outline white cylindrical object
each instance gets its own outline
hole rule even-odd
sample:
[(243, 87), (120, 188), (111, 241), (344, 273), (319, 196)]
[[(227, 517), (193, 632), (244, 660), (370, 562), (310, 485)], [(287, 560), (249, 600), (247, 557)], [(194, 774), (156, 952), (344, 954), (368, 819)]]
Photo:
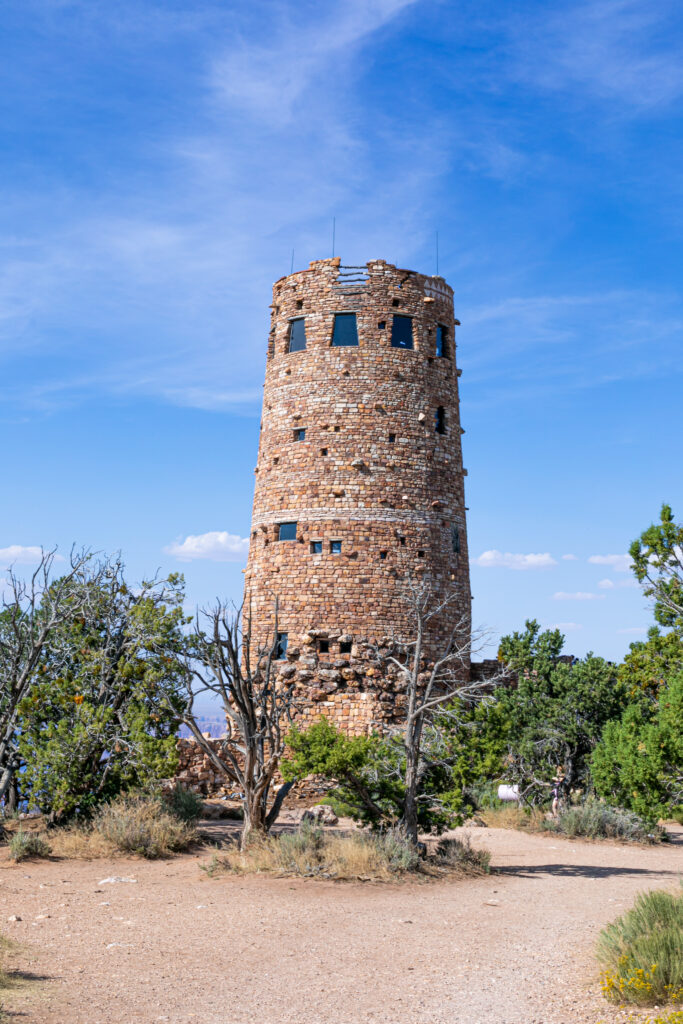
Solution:
[(519, 785), (500, 784), (498, 788), (498, 797), (501, 801), (508, 802), (519, 802)]

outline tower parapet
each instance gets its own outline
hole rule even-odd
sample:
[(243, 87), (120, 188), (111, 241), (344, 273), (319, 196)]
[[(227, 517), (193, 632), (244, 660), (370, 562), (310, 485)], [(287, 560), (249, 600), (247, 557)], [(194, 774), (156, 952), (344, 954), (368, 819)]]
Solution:
[[(457, 607), (449, 614), (469, 617), (470, 597), (458, 392), (453, 291), (443, 278), (426, 276), (374, 259), (363, 267), (343, 267), (338, 258), (311, 262), (309, 269), (281, 278), (274, 287), (249, 555), (245, 579), (245, 606), (251, 613), (253, 644), (272, 639), (274, 600), (278, 598), (282, 673), (308, 688), (312, 703), (354, 732), (400, 711), (382, 693), (370, 647), (387, 635), (409, 636), (413, 625), (400, 595), (406, 573), (429, 582), (438, 595), (458, 589)], [(428, 649), (444, 642), (446, 625), (441, 616), (428, 639)], [(349, 725), (348, 703), (365, 708)]]

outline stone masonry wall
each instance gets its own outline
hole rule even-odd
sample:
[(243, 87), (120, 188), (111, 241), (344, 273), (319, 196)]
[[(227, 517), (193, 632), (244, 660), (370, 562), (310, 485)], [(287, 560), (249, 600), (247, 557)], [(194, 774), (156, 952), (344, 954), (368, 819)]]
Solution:
[[(294, 678), (308, 700), (305, 717), (313, 719), (323, 712), (350, 733), (360, 733), (401, 714), (401, 697), (392, 679), (370, 654), (373, 647), (391, 634), (410, 638), (413, 623), (400, 597), (407, 575), (428, 581), (438, 595), (457, 590), (458, 598), (448, 617), (462, 616), (468, 629), (470, 596), (458, 391), (452, 290), (442, 278), (424, 276), (374, 259), (363, 268), (345, 268), (336, 259), (311, 262), (310, 268), (279, 280), (274, 288), (249, 556), (245, 577), (245, 613), (251, 615), (253, 644), (270, 644), (275, 630), (274, 607), (278, 600), (278, 632), (287, 634), (288, 652), (278, 669), (284, 678)], [(356, 313), (358, 346), (332, 346), (335, 313)], [(412, 319), (413, 349), (391, 347), (393, 316)], [(307, 347), (289, 352), (291, 322), (304, 317)], [(437, 618), (427, 639), (428, 652), (444, 643), (449, 621)], [(296, 539), (279, 541), (279, 523), (296, 523)], [(437, 327), (445, 333), (444, 356), (437, 356)]]

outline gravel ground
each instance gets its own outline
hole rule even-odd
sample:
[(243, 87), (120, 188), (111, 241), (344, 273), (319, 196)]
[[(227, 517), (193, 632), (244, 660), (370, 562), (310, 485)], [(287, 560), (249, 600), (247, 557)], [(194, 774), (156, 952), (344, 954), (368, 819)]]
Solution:
[[(396, 884), (340, 883), (254, 877), (207, 877), (197, 866), (208, 857), (186, 856), (167, 861), (113, 860), (0, 863), (0, 930), (22, 945), (14, 960), (26, 979), (4, 997), (11, 1019), (26, 1024), (127, 1024), (165, 1021), (174, 1024), (409, 1024), (611, 1024), (626, 1017), (601, 1000), (591, 948), (599, 928), (628, 906), (639, 889), (672, 886), (683, 869), (683, 835), (677, 829), (672, 845), (651, 848), (581, 842), (497, 829), (471, 829), (472, 843), (491, 849), (495, 874), (479, 879)], [(102, 883), (110, 875), (137, 880)]]

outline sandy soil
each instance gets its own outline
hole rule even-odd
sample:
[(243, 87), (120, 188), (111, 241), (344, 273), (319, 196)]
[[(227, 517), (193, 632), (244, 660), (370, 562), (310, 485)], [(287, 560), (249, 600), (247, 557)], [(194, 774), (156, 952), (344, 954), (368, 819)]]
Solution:
[[(0, 867), (0, 930), (23, 944), (15, 962), (28, 979), (4, 998), (11, 1019), (26, 1024), (127, 1024), (162, 1021), (178, 1024), (356, 1024), (594, 1024), (621, 1020), (625, 1015), (606, 1006), (600, 995), (590, 949), (600, 927), (628, 906), (639, 889), (674, 885), (683, 868), (683, 845), (680, 830), (673, 845), (651, 848), (564, 841), (551, 837), (494, 829), (472, 829), (473, 842), (491, 849), (496, 873), (483, 879), (381, 885), (264, 878), (206, 877), (197, 865), (208, 857), (187, 856), (162, 863), (133, 860), (2, 863)], [(123, 876), (137, 881), (101, 884), (107, 876)], [(14, 913), (23, 920), (7, 922)]]

